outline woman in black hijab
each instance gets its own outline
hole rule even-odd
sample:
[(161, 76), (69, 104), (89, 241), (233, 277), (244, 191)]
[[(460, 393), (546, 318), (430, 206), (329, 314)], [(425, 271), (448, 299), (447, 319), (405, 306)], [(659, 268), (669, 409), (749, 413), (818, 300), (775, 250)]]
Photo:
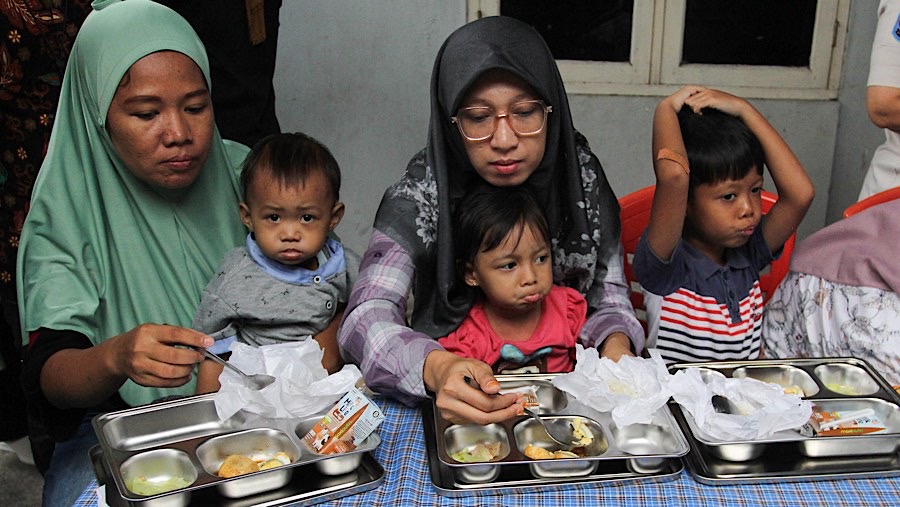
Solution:
[[(473, 186), (486, 183), (497, 186), (528, 185), (538, 198), (551, 227), (554, 283), (578, 289), (588, 300), (588, 320), (580, 335), (583, 345), (599, 347), (602, 355), (615, 359), (642, 351), (644, 336), (630, 303), (623, 272), (618, 204), (600, 164), (583, 137), (573, 127), (564, 86), (553, 57), (540, 35), (530, 26), (508, 17), (488, 17), (465, 25), (450, 35), (437, 56), (431, 83), (431, 117), (426, 148), (411, 159), (404, 177), (386, 191), (375, 219), (374, 230), (338, 336), (345, 356), (361, 365), (368, 387), (411, 404), (433, 392), (442, 415), (450, 420), (483, 423), (505, 420), (519, 412), (516, 395), (488, 396), (500, 389), (487, 364), (445, 352), (435, 339), (455, 329), (466, 316), (478, 292), (462, 283), (455, 266), (451, 216), (456, 203)], [(406, 321), (409, 291), (415, 297), (410, 323)], [(467, 385), (466, 378), (473, 379), (481, 389)], [(535, 113), (544, 119), (539, 125), (533, 121)]]

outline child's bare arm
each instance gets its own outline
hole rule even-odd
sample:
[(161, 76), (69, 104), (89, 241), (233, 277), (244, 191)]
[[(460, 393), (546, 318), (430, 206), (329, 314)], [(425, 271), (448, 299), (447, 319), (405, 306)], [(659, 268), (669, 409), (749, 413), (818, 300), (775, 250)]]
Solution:
[(334, 318), (325, 329), (314, 337), (323, 351), (322, 366), (331, 374), (335, 373), (341, 370), (344, 364), (337, 339), (337, 333), (344, 314), (345, 304), (338, 309)]
[(686, 211), (689, 186), (689, 170), (686, 151), (677, 116), (678, 112), (690, 96), (704, 89), (695, 85), (682, 88), (659, 103), (656, 109), (653, 122), (652, 145), (652, 152), (657, 183), (647, 233), (647, 238), (651, 249), (659, 259), (668, 260), (680, 240)]
[(813, 184), (791, 149), (771, 124), (747, 100), (720, 91), (707, 89), (690, 96), (686, 101), (696, 112), (705, 107), (711, 107), (740, 118), (759, 140), (764, 150), (766, 163), (778, 194), (778, 200), (767, 215), (763, 232), (767, 244), (772, 251), (779, 249), (795, 230), (802, 220), (812, 202), (815, 193)]
[(224, 369), (223, 366), (210, 359), (204, 359), (199, 365), (196, 388), (196, 394), (205, 394), (219, 391), (220, 387), (219, 377)]

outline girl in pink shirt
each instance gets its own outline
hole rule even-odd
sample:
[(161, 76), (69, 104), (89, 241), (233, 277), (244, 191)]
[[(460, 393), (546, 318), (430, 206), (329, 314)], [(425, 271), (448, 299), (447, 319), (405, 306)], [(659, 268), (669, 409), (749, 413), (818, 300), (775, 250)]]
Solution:
[(446, 350), (462, 356), (480, 360), (492, 366), (496, 373), (567, 372), (573, 370), (575, 359), (575, 345), (586, 318), (587, 303), (580, 293), (570, 288), (553, 285), (553, 269), (550, 251), (548, 223), (527, 186), (497, 187), (483, 185), (464, 196), (454, 213), (455, 249), (459, 271), (468, 289), (480, 293), (460, 328), (439, 340)]

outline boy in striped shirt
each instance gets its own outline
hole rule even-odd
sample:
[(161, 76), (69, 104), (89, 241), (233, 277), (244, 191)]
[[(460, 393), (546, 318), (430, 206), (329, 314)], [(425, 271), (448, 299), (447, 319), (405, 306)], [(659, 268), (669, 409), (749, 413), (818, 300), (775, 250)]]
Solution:
[[(773, 260), (804, 217), (814, 197), (813, 184), (788, 145), (762, 115), (746, 100), (723, 92), (696, 86), (687, 86), (659, 102), (653, 122), (653, 156), (657, 183), (649, 224), (637, 248), (632, 266), (644, 290), (648, 319), (648, 347), (656, 347), (667, 362), (756, 359), (760, 355), (760, 337), (763, 302), (758, 273)], [(760, 210), (765, 167), (769, 167), (779, 198), (764, 219)]]

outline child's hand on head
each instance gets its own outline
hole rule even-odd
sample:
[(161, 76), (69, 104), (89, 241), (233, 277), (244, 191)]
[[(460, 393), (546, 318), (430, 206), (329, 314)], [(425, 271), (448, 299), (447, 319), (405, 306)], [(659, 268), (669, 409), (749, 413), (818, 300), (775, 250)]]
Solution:
[(686, 98), (684, 103), (690, 107), (696, 113), (700, 113), (703, 108), (709, 107), (736, 117), (740, 117), (749, 103), (744, 99), (719, 90), (701, 88), (698, 92), (690, 95)]
[(707, 89), (697, 85), (688, 85), (683, 87), (668, 97), (668, 100), (676, 113), (682, 108), (689, 98)]

